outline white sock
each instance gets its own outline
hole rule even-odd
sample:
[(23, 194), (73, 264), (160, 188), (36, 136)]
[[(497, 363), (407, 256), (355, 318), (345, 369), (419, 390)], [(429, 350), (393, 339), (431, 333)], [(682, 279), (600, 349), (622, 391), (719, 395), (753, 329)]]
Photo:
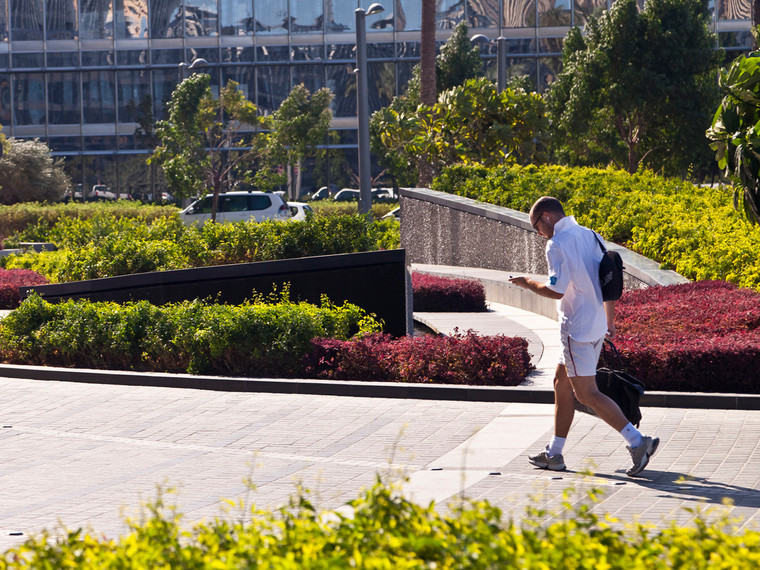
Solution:
[(546, 449), (549, 455), (552, 456), (562, 454), (563, 450), (566, 440), (566, 438), (560, 437), (554, 435)]
[(633, 448), (637, 447), (641, 444), (642, 438), (642, 434), (629, 422), (620, 432), (621, 434), (626, 440), (629, 446)]

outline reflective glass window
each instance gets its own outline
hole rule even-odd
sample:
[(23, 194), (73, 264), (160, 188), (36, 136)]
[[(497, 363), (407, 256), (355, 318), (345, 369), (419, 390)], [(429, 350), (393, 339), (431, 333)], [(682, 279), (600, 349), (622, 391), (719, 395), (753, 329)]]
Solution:
[(43, 7), (42, 0), (11, 0), (10, 10), (11, 28), (11, 40), (43, 40)]
[(48, 72), (48, 124), (81, 124), (80, 104), (79, 75), (74, 72)]
[(228, 81), (232, 80), (238, 84), (238, 88), (248, 100), (255, 101), (255, 83), (254, 81), (255, 75), (253, 66), (235, 66), (222, 68), (222, 84), (227, 85)]
[(82, 62), (82, 66), (87, 67), (112, 66), (115, 62), (113, 50), (105, 50), (103, 51), (87, 51), (81, 52)]
[(552, 58), (539, 58), (538, 65), (538, 91), (543, 92), (555, 81), (562, 68), (562, 57), (554, 57)]
[(114, 34), (117, 39), (138, 38), (144, 38), (148, 36), (149, 29), (148, 18), (148, 0), (114, 0)]
[(408, 83), (412, 76), (415, 62), (411, 61), (403, 61), (396, 63), (396, 71), (397, 93), (402, 94), (406, 91)]
[(44, 64), (43, 59), (43, 53), (12, 53), (13, 68), (42, 68)]
[[(133, 198), (139, 200), (148, 200), (152, 193), (153, 182), (155, 165), (152, 167), (146, 164), (147, 155), (143, 154), (138, 154), (134, 155), (122, 155), (118, 157), (119, 181), (119, 192), (128, 194)], [(122, 145), (120, 139), (120, 148), (124, 148)]]
[(254, 0), (254, 15), (255, 19), (254, 26), (254, 34), (288, 34), (286, 29), (288, 14), (288, 0)]
[(0, 75), (0, 125), (5, 125), (10, 126), (11, 124), (12, 113), (11, 98), (11, 93), (10, 74), (4, 73)]
[[(346, 32), (355, 30), (355, 11), (357, 7), (357, 0), (332, 0), (332, 2), (325, 2), (325, 15), (324, 17), (326, 33)], [(366, 8), (369, 6), (365, 5), (362, 7)], [(416, 1), (419, 6), (419, 0)]]
[(253, 5), (251, 0), (220, 0), (220, 15), (221, 35), (249, 35), (253, 33), (255, 25), (253, 14)]
[(262, 62), (285, 62), (289, 61), (290, 50), (289, 50), (288, 46), (261, 46), (256, 49), (256, 60)]
[(367, 48), (367, 54), (369, 59), (392, 59), (395, 54), (395, 47), (393, 43), (377, 43), (371, 42), (371, 35), (368, 39)]
[(537, 44), (535, 38), (516, 38), (514, 39), (508, 39), (507, 44), (507, 54), (535, 54), (537, 49)]
[(326, 46), (326, 60), (336, 60), (355, 61), (356, 57), (355, 53), (354, 44), (331, 44)]
[(571, 22), (571, 6), (572, 4), (570, 0), (537, 0), (538, 20), (538, 26), (545, 27), (570, 26)]
[(574, 5), (574, 10), (575, 12), (573, 25), (580, 26), (586, 24), (591, 16), (600, 16), (602, 11), (607, 9), (607, 0), (575, 0)]
[[(209, 64), (219, 63), (219, 48), (193, 48), (186, 50), (184, 61), (191, 62), (197, 59), (203, 59)], [(198, 68), (202, 71), (204, 70), (208, 71), (208, 66), (205, 68)]]
[(46, 30), (46, 38), (49, 40), (58, 40), (73, 39), (77, 37), (77, 4), (76, 0), (45, 0)]
[(178, 81), (178, 71), (169, 69), (154, 69), (152, 72), (153, 82), (152, 80), (153, 98), (153, 111), (155, 120), (161, 120), (166, 118), (166, 107), (171, 97), (172, 92), (176, 88)]
[(152, 63), (157, 64), (167, 64), (177, 66), (179, 62), (184, 61), (184, 51), (181, 49), (153, 49), (151, 52)]
[(393, 62), (369, 62), (368, 88), (369, 93), (370, 113), (390, 104), (395, 95), (396, 88), (395, 67)]
[(13, 86), (15, 103), (14, 116), (14, 125), (18, 126), (23, 125), (40, 125), (45, 123), (45, 90), (44, 75), (40, 73), (13, 74)]
[(9, 28), (8, 15), (8, 0), (0, 0), (0, 41), (7, 41), (8, 39)]
[(503, 7), (502, 22), (502, 26), (508, 28), (514, 28), (531, 27), (535, 25), (536, 21), (536, 5), (535, 0), (504, 0)]
[(725, 49), (740, 49), (749, 51), (751, 48), (753, 43), (753, 39), (750, 31), (744, 31), (740, 32), (722, 32), (718, 34), (718, 39), (721, 47)]
[(187, 37), (199, 37), (214, 36), (218, 35), (218, 9), (216, 0), (185, 0), (185, 28)]
[(150, 37), (154, 39), (163, 38), (181, 38), (183, 31), (183, 21), (181, 7), (179, 2), (171, 0), (149, 0), (150, 32)]
[(291, 89), (289, 67), (285, 65), (273, 65), (271, 66), (257, 66), (256, 71), (257, 92), (256, 94), (257, 98), (255, 102), (261, 112), (270, 113), (274, 112), (280, 105)]
[(499, 0), (481, 0), (481, 1), (468, 3), (468, 26), (471, 28), (484, 28), (488, 27), (499, 28)]
[(751, 16), (750, 0), (719, 0), (718, 7), (718, 20), (749, 20)]
[(394, 0), (395, 4), (395, 10), (393, 10), (393, 26), (396, 31), (417, 30), (421, 30), (421, 5), (420, 0)]
[(80, 0), (81, 4), (80, 15), (80, 37), (83, 39), (110, 39), (114, 37), (113, 24), (114, 26), (114, 15), (113, 11), (112, 0)]
[(150, 72), (146, 70), (118, 70), (116, 74), (119, 122), (126, 123), (132, 122), (139, 123), (147, 121), (153, 112), (150, 84)]
[(289, 15), (286, 19), (285, 26), (291, 34), (308, 33), (322, 33), (324, 26), (324, 18), (322, 1), (318, 0), (290, 0), (290, 11)]
[(240, 63), (252, 65), (254, 60), (254, 52), (252, 47), (243, 47), (237, 46), (235, 47), (223, 47), (221, 53), (221, 61), (225, 63)]
[(537, 89), (537, 62), (536, 58), (508, 58), (507, 63), (507, 81), (514, 77), (521, 77), (525, 76), (529, 77), (534, 88)]
[(80, 151), (82, 147), (81, 136), (53, 136), (48, 138), (45, 140), (52, 152), (73, 152)]
[(294, 61), (321, 61), (324, 57), (324, 45), (293, 45), (291, 48), (291, 59)]
[(420, 55), (420, 42), (399, 42), (396, 44), (397, 50), (397, 56), (400, 58), (408, 58), (419, 59)]
[(82, 79), (82, 87), (83, 119), (85, 123), (113, 123), (116, 119), (115, 109), (116, 105), (115, 98), (115, 76), (113, 71), (83, 71), (81, 75)]
[(47, 55), (47, 67), (76, 67), (79, 63), (78, 52), (49, 52)]
[(564, 37), (556, 37), (554, 38), (540, 38), (538, 41), (539, 53), (550, 54), (561, 54), (563, 45)]
[(465, 3), (460, 0), (439, 0), (436, 12), (436, 27), (443, 29), (452, 29), (460, 22), (464, 19), (464, 7)]
[(313, 93), (321, 88), (325, 87), (324, 67), (320, 65), (293, 65), (291, 69), (292, 77), (292, 85), (298, 85), (302, 84)]
[(117, 64), (121, 66), (125, 65), (130, 66), (136, 65), (141, 66), (150, 64), (149, 50), (121, 50), (116, 52)]
[(326, 74), (326, 86), (331, 89), (334, 94), (334, 98), (332, 104), (333, 112), (336, 117), (343, 117), (356, 116), (356, 83), (355, 76), (349, 73), (349, 68), (345, 65), (338, 64), (325, 66)]

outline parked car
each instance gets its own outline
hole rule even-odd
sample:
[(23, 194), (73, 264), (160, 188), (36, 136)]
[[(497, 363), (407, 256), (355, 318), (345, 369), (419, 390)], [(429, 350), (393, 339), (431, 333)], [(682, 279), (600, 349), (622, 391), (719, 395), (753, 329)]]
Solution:
[[(250, 192), (230, 192), (219, 195), (219, 199), (216, 218), (217, 222), (260, 221), (268, 219), (281, 220), (289, 220), (291, 212), (286, 203), (280, 196), (272, 193), (254, 191)], [(180, 212), (180, 218), (188, 225), (197, 223), (201, 224), (211, 219), (211, 214), (213, 195), (209, 194), (197, 200)]]
[(333, 183), (328, 186), (324, 186), (320, 188), (310, 196), (309, 200), (319, 200), (326, 199), (330, 198), (331, 194), (335, 194), (338, 192), (338, 188)]
[(93, 185), (91, 193), (89, 198), (93, 200), (116, 200), (117, 198), (116, 194), (111, 191), (106, 185), (101, 184)]
[(310, 216), (314, 214), (314, 211), (308, 204), (300, 202), (288, 202), (288, 206), (290, 210), (291, 214), (290, 221), (301, 221), (305, 220)]
[(360, 198), (360, 191), (356, 189), (350, 189), (344, 188), (335, 194), (333, 199), (336, 201), (358, 201)]

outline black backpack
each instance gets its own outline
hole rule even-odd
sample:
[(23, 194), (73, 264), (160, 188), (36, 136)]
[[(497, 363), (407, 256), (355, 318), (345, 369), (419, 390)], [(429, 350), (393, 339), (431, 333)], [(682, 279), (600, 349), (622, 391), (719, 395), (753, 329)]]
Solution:
[(618, 301), (622, 295), (623, 289), (623, 273), (624, 265), (621, 257), (616, 251), (608, 251), (604, 246), (595, 231), (593, 233), (602, 250), (603, 254), (599, 269), (599, 276), (603, 301)]

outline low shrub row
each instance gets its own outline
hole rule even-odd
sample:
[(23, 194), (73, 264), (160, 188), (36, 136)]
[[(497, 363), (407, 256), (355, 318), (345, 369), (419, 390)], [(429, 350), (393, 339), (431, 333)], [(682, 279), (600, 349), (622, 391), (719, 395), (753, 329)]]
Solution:
[(435, 189), (526, 212), (537, 198), (543, 195), (551, 195), (560, 199), (579, 222), (600, 232), (605, 238), (623, 245), (693, 280), (725, 280), (744, 287), (760, 289), (760, 233), (733, 208), (732, 190), (728, 188), (697, 187), (688, 182), (660, 177), (650, 172), (628, 173), (612, 169), (574, 168), (555, 166), (505, 166), (491, 169), (476, 165), (460, 165), (448, 169), (432, 184)]
[(206, 224), (201, 227), (187, 227), (176, 216), (159, 218), (148, 224), (141, 220), (104, 215), (86, 219), (63, 218), (47, 233), (47, 238), (61, 247), (58, 251), (35, 253), (0, 258), (0, 263), (6, 268), (32, 269), (48, 277), (51, 282), (65, 282), (145, 272), (234, 263), (262, 261), (320, 255), (376, 250), (381, 246), (398, 246), (397, 222), (374, 223), (359, 215), (347, 216), (314, 217), (302, 222), (248, 222), (217, 224)]
[(19, 286), (42, 285), (48, 282), (46, 278), (38, 273), (33, 271), (20, 269), (8, 270), (0, 269), (0, 309), (14, 309), (19, 305), (20, 301)]
[(469, 332), (465, 335), (393, 338), (380, 332), (381, 324), (361, 309), (348, 303), (336, 308), (324, 299), (322, 307), (288, 301), (286, 294), (276, 305), (259, 300), (237, 306), (212, 304), (197, 301), (155, 306), (143, 301), (123, 304), (77, 300), (53, 305), (33, 294), (0, 323), (0, 360), (9, 363), (124, 370), (178, 372), (240, 376), (305, 377), (358, 380), (495, 385), (517, 385), (532, 369), (525, 339), (499, 336), (481, 337)]
[(27, 569), (52, 568), (109, 568), (132, 569), (159, 568), (195, 569), (254, 568), (281, 569), (493, 569), (497, 568), (544, 569), (566, 568), (699, 570), (713, 568), (752, 569), (760, 566), (760, 533), (724, 515), (710, 518), (698, 510), (694, 526), (680, 528), (674, 524), (660, 530), (636, 521), (624, 526), (615, 518), (593, 514), (594, 489), (572, 509), (569, 497), (562, 511), (551, 514), (531, 506), (519, 524), (502, 516), (501, 510), (486, 501), (463, 500), (442, 514), (431, 504), (425, 507), (412, 503), (393, 487), (380, 482), (338, 511), (319, 512), (306, 491), (292, 497), (286, 505), (275, 511), (254, 508), (235, 517), (217, 518), (183, 528), (179, 512), (160, 495), (137, 520), (127, 520), (129, 532), (115, 539), (77, 529), (58, 539), (44, 533), (6, 551), (0, 559), (0, 568)]
[(414, 310), (421, 312), (482, 312), (487, 310), (485, 290), (482, 284), (476, 280), (445, 277), (418, 272), (412, 272), (413, 304)]
[(760, 393), (760, 293), (724, 282), (704, 282), (626, 291), (617, 306), (616, 324), (618, 333), (615, 343), (628, 370), (645, 383), (649, 390)]
[(34, 294), (0, 322), (0, 359), (8, 363), (66, 366), (86, 368), (251, 376), (291, 377), (301, 374), (300, 357), (311, 350), (311, 340), (316, 337), (347, 339), (356, 334), (380, 331), (380, 324), (355, 305), (332, 306), (325, 298), (321, 307), (305, 303), (291, 303), (284, 294), (277, 304), (260, 300), (233, 306), (196, 301), (156, 306), (143, 301), (123, 304), (77, 300), (53, 305)]
[(10, 205), (0, 205), (0, 238), (13, 238), (5, 243), (7, 248), (20, 241), (49, 241), (47, 232), (61, 220), (66, 218), (85, 219), (107, 215), (139, 219), (150, 222), (156, 219), (173, 215), (179, 210), (173, 206), (147, 205), (135, 202), (121, 200), (117, 202), (66, 203), (46, 204), (29, 202)]
[(399, 382), (474, 385), (513, 386), (520, 384), (532, 369), (527, 340), (502, 336), (479, 336), (469, 330), (465, 335), (406, 337), (395, 339), (383, 334), (375, 334), (349, 340), (329, 339), (317, 339), (313, 340), (314, 350), (307, 355), (305, 370), (308, 377), (338, 380), (392, 381)]

